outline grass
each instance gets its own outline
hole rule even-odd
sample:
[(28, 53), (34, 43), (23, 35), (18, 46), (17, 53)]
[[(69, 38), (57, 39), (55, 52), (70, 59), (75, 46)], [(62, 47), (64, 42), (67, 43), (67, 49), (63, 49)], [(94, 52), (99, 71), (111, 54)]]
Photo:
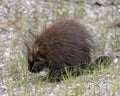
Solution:
[[(75, 77), (71, 76), (71, 72), (67, 72), (67, 77), (63, 75), (63, 81), (59, 82), (60, 83), (57, 82), (49, 83), (47, 79), (44, 81), (42, 81), (40, 76), (38, 75), (40, 74), (30, 74), (27, 70), (27, 63), (25, 55), (25, 47), (22, 43), (21, 38), (25, 40), (25, 36), (29, 34), (29, 29), (34, 32), (35, 31), (40, 32), (38, 31), (42, 29), (41, 28), (39, 28), (44, 26), (43, 22), (48, 23), (57, 19), (64, 18), (78, 18), (85, 15), (85, 6), (83, 2), (77, 4), (80, 4), (78, 7), (78, 5), (74, 3), (74, 9), (72, 5), (71, 7), (67, 2), (62, 1), (61, 0), (59, 4), (58, 3), (54, 3), (49, 0), (46, 1), (48, 1), (48, 5), (46, 9), (48, 10), (46, 14), (45, 10), (43, 13), (42, 21), (39, 16), (40, 15), (39, 11), (35, 6), (35, 10), (32, 14), (33, 16), (32, 20), (28, 20), (27, 16), (23, 13), (19, 13), (18, 9), (16, 7), (15, 20), (10, 20), (10, 18), (8, 15), (8, 20), (6, 23), (9, 27), (14, 26), (16, 31), (18, 35), (17, 36), (13, 41), (11, 45), (11, 50), (15, 50), (16, 47), (18, 49), (17, 50), (14, 54), (13, 58), (11, 57), (9, 61), (6, 62), (6, 66), (5, 68), (7, 71), (7, 75), (8, 76), (4, 77), (0, 75), (0, 79), (6, 78), (5, 83), (6, 83), (8, 96), (50, 96), (48, 95), (55, 96), (96, 96), (99, 94), (102, 96), (101, 94), (104, 93), (104, 87), (103, 90), (102, 91), (102, 87), (99, 87), (102, 82), (108, 82), (109, 84), (109, 78), (111, 81), (110, 86), (108, 90), (112, 95), (110, 96), (116, 96), (116, 91), (120, 86), (120, 71), (119, 73), (120, 67), (120, 62), (118, 62), (117, 68), (116, 66), (105, 68), (101, 68), (101, 70), (96, 70), (92, 73), (90, 74), (86, 72), (82, 72), (84, 73), (77, 77)], [(100, 30), (99, 34), (101, 34), (95, 40), (99, 42), (97, 46), (97, 56), (100, 52), (105, 53), (106, 48), (107, 44), (111, 47), (113, 51), (114, 51), (119, 48), (120, 41), (119, 36), (120, 38), (119, 30), (116, 29), (118, 28), (112, 28), (115, 30), (112, 32), (112, 36), (108, 39), (108, 27), (104, 26), (100, 23), (103, 17), (102, 18), (98, 18), (93, 24), (97, 24), (97, 25), (101, 26), (99, 30)], [(0, 74), (2, 74), (2, 69), (0, 69)], [(10, 12), (11, 8), (8, 8), (9, 10)]]
[[(101, 74), (97, 73), (99, 72), (95, 70), (93, 73), (94, 74), (87, 74), (79, 75), (81, 76), (75, 78), (71, 76), (71, 75), (68, 71), (67, 76), (70, 78), (63, 77), (63, 81), (60, 83), (55, 82), (51, 83), (47, 82), (47, 80), (45, 81), (41, 81), (40, 77), (36, 75), (28, 75), (26, 61), (25, 57), (17, 57), (20, 59), (15, 58), (12, 63), (13, 64), (8, 65), (9, 68), (7, 68), (9, 73), (9, 77), (12, 78), (6, 82), (7, 84), (8, 92), (9, 96), (18, 94), (26, 96), (31, 96), (29, 95), (34, 94), (36, 96), (43, 95), (48, 94), (52, 94), (50, 93), (54, 91), (52, 90), (56, 88), (57, 91), (56, 85), (57, 87), (58, 83), (60, 87), (63, 92), (64, 96), (72, 96), (69, 94), (73, 94), (73, 96), (82, 96), (83, 93), (88, 84), (92, 81), (93, 87), (94, 85), (93, 91), (93, 95), (90, 96), (96, 96), (96, 90), (98, 90), (97, 84), (99, 83), (99, 79), (104, 77), (109, 78), (111, 78), (113, 81), (113, 86), (111, 88), (112, 96), (116, 96), (114, 95), (116, 91), (116, 90), (119, 86), (120, 72), (119, 73), (120, 65), (116, 71), (116, 67), (110, 68), (105, 69), (101, 70)], [(61, 96), (59, 91), (60, 91), (58, 87), (58, 91), (55, 96)], [(112, 77), (113, 75), (118, 76), (115, 80), (113, 77)], [(107, 75), (109, 72), (111, 76), (109, 77), (106, 77)], [(34, 88), (33, 89), (32, 94), (31, 91), (32, 89), (30, 87)], [(18, 90), (21, 93), (17, 93)], [(22, 59), (22, 63), (21, 61)], [(14, 67), (14, 71), (13, 69)], [(45, 95), (47, 96), (49, 95)]]

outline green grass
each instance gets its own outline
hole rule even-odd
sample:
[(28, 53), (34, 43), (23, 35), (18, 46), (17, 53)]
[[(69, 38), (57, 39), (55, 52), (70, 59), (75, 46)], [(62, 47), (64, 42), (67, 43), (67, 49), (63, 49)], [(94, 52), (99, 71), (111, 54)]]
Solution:
[[(57, 19), (64, 18), (78, 18), (85, 15), (85, 6), (83, 2), (77, 7), (76, 8), (75, 4), (73, 10), (72, 7), (67, 4), (63, 1), (60, 1), (60, 3), (53, 3), (49, 0), (47, 0), (48, 2), (48, 8), (46, 9), (49, 9), (50, 13), (49, 15), (44, 12), (43, 11), (43, 16), (41, 22), (39, 22), (39, 9), (38, 11), (36, 7), (35, 10), (32, 14), (34, 15), (32, 20), (28, 20), (28, 19), (24, 13), (20, 14), (16, 9), (15, 19), (19, 21), (14, 25), (16, 31), (18, 35), (13, 41), (11, 45), (11, 50), (15, 50), (16, 46), (17, 47), (17, 51), (14, 56), (14, 58), (12, 58), (8, 61), (6, 62), (6, 66), (5, 68), (8, 72), (6, 77), (4, 77), (0, 75), (0, 79), (6, 78), (6, 81), (8, 96), (49, 96), (53, 91), (54, 96), (65, 96), (82, 96), (86, 93), (87, 95), (84, 96), (96, 96), (98, 95), (97, 91), (100, 89), (96, 86), (98, 86), (100, 81), (99, 81), (102, 77), (107, 83), (110, 79), (111, 80), (113, 85), (112, 84), (111, 88), (107, 90), (110, 91), (112, 95), (113, 96), (115, 96), (116, 89), (120, 87), (120, 71), (119, 73), (120, 67), (120, 63), (119, 61), (117, 67), (115, 66), (105, 68), (101, 68), (101, 70), (95, 70), (92, 74), (88, 73), (89, 70), (85, 70), (88, 72), (83, 72), (80, 76), (76, 77), (71, 76), (71, 72), (67, 72), (67, 77), (63, 75), (63, 81), (50, 83), (48, 79), (48, 77), (44, 82), (42, 79), (38, 74), (30, 74), (27, 69), (27, 63), (25, 55), (26, 51), (25, 47), (20, 39), (21, 37), (24, 41), (27, 38), (25, 38), (29, 33), (29, 28), (31, 31), (35, 29), (39, 32), (40, 29), (48, 22), (53, 21)], [(119, 30), (116, 29), (118, 28), (113, 28), (114, 30), (110, 42), (109, 41), (107, 37), (108, 35), (107, 31), (108, 27), (103, 25), (100, 23), (103, 18), (104, 17), (100, 18), (97, 18), (97, 21), (94, 21), (92, 25), (97, 24), (101, 26), (100, 28), (101, 32), (98, 38), (95, 38), (96, 41), (99, 42), (97, 46), (97, 55), (102, 52), (103, 54), (105, 50), (107, 45), (107, 43), (112, 48), (113, 52), (120, 46), (120, 41), (119, 36), (120, 38)], [(87, 90), (92, 90), (92, 93), (88, 94), (87, 94)], [(89, 87), (92, 89), (87, 88), (91, 83), (94, 87)], [(2, 74), (2, 69), (0, 69), (0, 74)], [(71, 13), (71, 9), (72, 11), (74, 13)], [(114, 76), (116, 77), (114, 79), (113, 75)], [(55, 8), (57, 7), (58, 9)], [(8, 18), (9, 20), (9, 15)]]

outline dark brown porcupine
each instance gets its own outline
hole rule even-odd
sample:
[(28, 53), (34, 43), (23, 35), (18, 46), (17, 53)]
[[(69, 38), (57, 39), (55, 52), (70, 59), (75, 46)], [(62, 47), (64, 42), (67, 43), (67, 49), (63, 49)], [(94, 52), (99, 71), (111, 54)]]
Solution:
[(72, 68), (78, 66), (80, 67), (78, 68), (83, 68), (87, 65), (91, 63), (91, 53), (95, 52), (94, 51), (94, 43), (90, 35), (84, 26), (74, 20), (70, 20), (66, 19), (68, 20), (61, 20), (56, 22), (52, 24), (47, 28), (39, 35), (38, 34), (35, 38), (35, 40), (31, 47), (28, 43), (26, 43), (27, 49), (28, 55), (27, 53), (28, 67), (29, 71), (34, 73), (39, 72), (44, 68), (46, 67), (49, 68), (51, 74), (56, 74), (56, 72), (59, 73), (59, 71), (64, 69), (65, 66), (69, 68), (69, 67)]

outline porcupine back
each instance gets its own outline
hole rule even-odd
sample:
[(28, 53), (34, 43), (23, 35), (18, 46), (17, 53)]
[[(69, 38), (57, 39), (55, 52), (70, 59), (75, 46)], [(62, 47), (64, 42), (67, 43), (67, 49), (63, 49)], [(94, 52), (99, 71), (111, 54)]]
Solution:
[(52, 24), (47, 28), (39, 35), (36, 38), (35, 43), (34, 41), (34, 46), (40, 47), (39, 48), (39, 52), (45, 59), (49, 67), (50, 64), (50, 68), (55, 71), (55, 70), (59, 70), (63, 68), (65, 64), (65, 66), (76, 66), (80, 63), (81, 67), (84, 67), (86, 63), (87, 64), (91, 62), (91, 53), (93, 52), (94, 48), (94, 43), (90, 35), (87, 31), (84, 26), (77, 22), (73, 20), (60, 20), (62, 21), (58, 21)]

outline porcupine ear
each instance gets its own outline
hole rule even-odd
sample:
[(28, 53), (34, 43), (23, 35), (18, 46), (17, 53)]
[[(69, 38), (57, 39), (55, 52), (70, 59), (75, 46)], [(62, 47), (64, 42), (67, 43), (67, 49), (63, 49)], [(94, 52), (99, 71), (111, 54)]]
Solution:
[(30, 44), (28, 44), (30, 43), (26, 41), (24, 42), (23, 42), (27, 49), (27, 52), (30, 54), (35, 54), (33, 55), (37, 54), (38, 50), (39, 52), (39, 47), (35, 47)]
[(28, 52), (33, 53), (34, 50), (32, 46), (28, 44), (29, 43), (25, 41), (24, 43), (26, 47)]
[(36, 48), (32, 48), (32, 51), (35, 53), (33, 54), (37, 54), (39, 50), (39, 48), (37, 46)]

